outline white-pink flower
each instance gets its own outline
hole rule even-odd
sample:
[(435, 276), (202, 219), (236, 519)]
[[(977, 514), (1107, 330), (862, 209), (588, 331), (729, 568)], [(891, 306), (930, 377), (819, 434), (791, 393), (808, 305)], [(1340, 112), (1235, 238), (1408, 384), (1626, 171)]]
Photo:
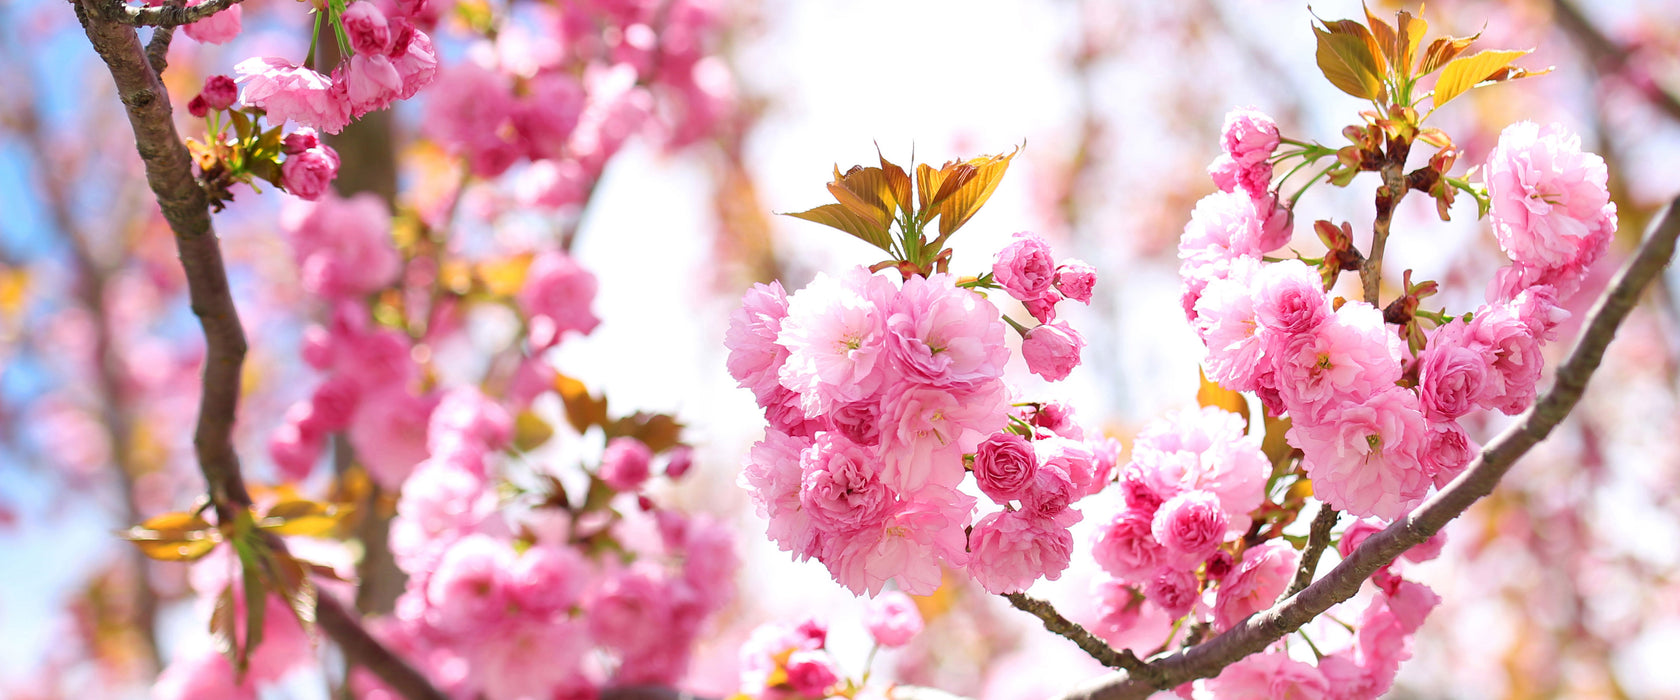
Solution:
[(1378, 391), (1394, 386), (1400, 377), (1402, 349), (1399, 339), (1384, 322), (1382, 312), (1363, 302), (1348, 302), (1310, 333), (1276, 340), (1275, 386), (1290, 415), (1298, 422), (1317, 421), (1322, 413), (1347, 403), (1359, 403)]
[(307, 68), (298, 66), (284, 59), (271, 57), (253, 57), (236, 65), (237, 82), (245, 84), (242, 100), (246, 105), (264, 109), (271, 124), (280, 124), (288, 120), (329, 133), (338, 134), (349, 122), (350, 108), (348, 99), (341, 86), (336, 87), (330, 78)]
[(545, 251), (532, 261), (524, 282), (515, 299), (530, 328), (529, 339), (536, 348), (545, 349), (558, 344), (566, 332), (588, 335), (598, 326), (599, 320), (593, 313), (591, 307), (598, 288), (598, 282), (594, 274), (562, 251)]
[(996, 307), (974, 292), (956, 287), (950, 274), (936, 274), (926, 278), (914, 276), (904, 282), (887, 317), (886, 349), (899, 374), (907, 380), (934, 386), (974, 385), (999, 377), (1009, 356), (1004, 342), (1005, 328)]
[(999, 594), (1023, 591), (1039, 578), (1057, 580), (1069, 564), (1073, 541), (1067, 527), (1054, 520), (1033, 517), (1025, 511), (1001, 511), (984, 516), (974, 526), (968, 538), (971, 557), (966, 570), (988, 592)]
[(790, 352), (778, 375), (782, 386), (799, 393), (807, 414), (826, 413), (839, 404), (860, 400), (877, 392), (887, 374), (886, 323), (895, 290), (888, 278), (870, 273), (859, 266), (836, 278), (821, 273), (806, 287), (789, 298), (787, 315), (782, 321), (777, 341)]
[(1303, 466), (1313, 483), (1315, 494), (1332, 506), (1359, 516), (1371, 515), (1390, 520), (1400, 517), (1424, 498), (1433, 481), (1417, 455), (1428, 436), (1428, 429), (1415, 394), (1408, 390), (1391, 386), (1359, 402), (1341, 403), (1325, 413), (1324, 423), (1300, 420), (1289, 430), (1288, 441), (1303, 450)]
[(923, 629), (924, 622), (920, 612), (910, 597), (899, 591), (886, 591), (866, 605), (864, 616), (865, 626), (878, 644), (885, 647), (899, 647), (906, 644)]
[(1268, 607), (1285, 591), (1294, 575), (1300, 554), (1285, 541), (1271, 540), (1246, 550), (1239, 565), (1220, 582), (1214, 608), (1215, 628), (1221, 630), (1227, 629), (1252, 614)]
[(835, 433), (825, 431), (817, 433), (815, 442), (801, 453), (802, 482), (800, 493), (800, 504), (818, 526), (831, 532), (853, 532), (868, 528), (877, 528), (898, 506), (896, 495), (878, 478), (882, 468), (873, 451), (866, 449)]

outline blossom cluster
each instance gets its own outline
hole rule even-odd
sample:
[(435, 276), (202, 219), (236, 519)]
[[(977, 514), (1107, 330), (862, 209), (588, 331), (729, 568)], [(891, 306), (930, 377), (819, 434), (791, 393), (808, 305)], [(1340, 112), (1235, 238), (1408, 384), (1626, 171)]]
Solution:
[(521, 197), (533, 205), (557, 207), (580, 204), (607, 161), (632, 135), (652, 131), (670, 148), (683, 146), (710, 132), (733, 103), (733, 82), (721, 59), (708, 53), (719, 17), (710, 2), (679, 0), (667, 3), (566, 3), (529, 7), (539, 25), (553, 28), (551, 33), (537, 34), (515, 27), (476, 47), (471, 59), (441, 71), (428, 106), (427, 135), (467, 161), (475, 175), (494, 178), (524, 159), (534, 164), (521, 182)]
[(1055, 263), (1048, 243), (1035, 233), (1021, 231), (997, 257), (992, 270), (993, 281), (1024, 306), (1041, 325), (1024, 332), (1022, 354), (1032, 372), (1049, 381), (1064, 380), (1079, 361), (1085, 341), (1080, 333), (1065, 322), (1057, 320), (1056, 305), (1067, 298), (1089, 305), (1095, 280), (1094, 268), (1080, 260), (1070, 258)]
[(236, 64), (237, 81), (244, 84), (242, 102), (247, 106), (264, 110), (271, 124), (279, 125), (287, 121), (335, 135), (354, 119), (389, 106), (395, 100), (411, 98), (434, 80), (439, 61), (429, 36), (403, 8), (417, 5), (397, 2), (389, 6), (390, 14), (371, 0), (350, 3), (336, 19), (341, 22), (353, 53), (328, 76), (280, 57), (254, 57)]
[[(826, 698), (841, 694), (846, 697), (888, 697), (877, 688), (865, 687), (867, 668), (863, 681), (848, 680), (827, 645), (828, 623), (821, 618), (810, 617), (793, 624), (773, 622), (757, 627), (740, 649), (740, 694), (752, 700), (789, 700)], [(913, 601), (902, 592), (888, 591), (867, 604), (863, 621), (877, 648), (903, 646), (922, 630), (923, 620)]]
[[(1258, 202), (1277, 200), (1275, 195), (1257, 196), (1243, 177), (1199, 203), (1180, 243), (1185, 308), (1207, 349), (1207, 376), (1230, 390), (1256, 392), (1270, 413), (1293, 419), (1288, 442), (1304, 451), (1303, 466), (1320, 499), (1341, 510), (1393, 520), (1423, 500), (1432, 485), (1444, 485), (1462, 470), (1476, 447), (1457, 420), (1480, 408), (1516, 414), (1533, 402), (1541, 368), (1540, 346), (1567, 313), (1559, 307), (1560, 292), (1573, 291), (1586, 267), (1604, 251), (1616, 218), (1605, 193), (1603, 160), (1579, 151), (1578, 142), (1558, 128), (1519, 124), (1505, 130), (1487, 165), (1495, 231), (1514, 263), (1499, 273), (1484, 304), (1465, 319), (1452, 319), (1429, 334), (1426, 350), (1411, 352), (1380, 309), (1367, 302), (1332, 299), (1319, 272), (1298, 259), (1264, 263), (1261, 256), (1288, 243), (1287, 229), (1274, 236)], [(1275, 133), (1275, 125), (1251, 112), (1238, 112), (1226, 124), (1227, 157), (1239, 162), (1254, 134)]]
[[(1007, 330), (998, 308), (948, 274), (909, 275), (900, 284), (860, 267), (835, 277), (822, 274), (791, 297), (775, 282), (749, 289), (726, 334), (731, 375), (753, 392), (770, 425), (764, 440), (755, 445), (741, 480), (769, 524), (769, 536), (800, 559), (817, 558), (839, 582), (856, 593), (879, 593), (890, 578), (910, 594), (929, 594), (941, 583), (942, 567), (963, 568), (989, 592), (1020, 591), (1042, 576), (1056, 579), (1068, 564), (1073, 542), (1068, 527), (1083, 517), (1070, 505), (1108, 484), (1118, 451), (1111, 442), (1086, 442), (1063, 408), (1012, 407), (1012, 390), (1001, 378), (1010, 354), (1003, 341)], [(1062, 286), (1041, 238), (1022, 234), (999, 257), (993, 276), (1006, 290), (1054, 306), (1060, 295), (1089, 299), (1090, 269), (1067, 265)], [(972, 470), (980, 492), (1004, 509), (973, 520), (977, 499), (959, 488)], [(1077, 346), (1045, 353), (1064, 375), (1078, 361)], [(1047, 366), (1024, 349), (1035, 372)]]

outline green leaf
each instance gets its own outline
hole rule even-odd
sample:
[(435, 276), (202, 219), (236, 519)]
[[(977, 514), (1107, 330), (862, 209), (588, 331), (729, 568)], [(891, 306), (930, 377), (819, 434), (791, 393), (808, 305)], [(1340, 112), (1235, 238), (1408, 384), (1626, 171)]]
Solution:
[(243, 142), (252, 134), (252, 124), (249, 118), (241, 111), (235, 110), (231, 110), (227, 112), (234, 127), (239, 141)]
[(1376, 60), (1371, 51), (1374, 40), (1369, 45), (1365, 39), (1353, 34), (1331, 32), (1314, 28), (1317, 39), (1316, 61), (1321, 71), (1334, 86), (1351, 95), (1362, 99), (1379, 100), (1386, 96), (1386, 89), (1380, 75), (1377, 71)]
[(185, 512), (171, 512), (151, 518), (138, 525), (118, 534), (134, 544), (148, 557), (162, 561), (194, 561), (211, 552), (221, 541), (219, 532), (198, 514)]
[(528, 409), (521, 412), (515, 417), (513, 445), (519, 450), (525, 452), (535, 449), (548, 441), (554, 433), (553, 427), (534, 412)]
[(883, 226), (877, 226), (873, 222), (842, 204), (828, 204), (803, 212), (784, 214), (838, 229), (867, 242), (885, 251), (891, 252), (891, 245), (888, 230)]
[(1434, 107), (1438, 108), (1477, 85), (1507, 66), (1512, 61), (1531, 52), (1531, 50), (1485, 50), (1470, 56), (1456, 59), (1446, 64), (1436, 84), (1433, 97)]

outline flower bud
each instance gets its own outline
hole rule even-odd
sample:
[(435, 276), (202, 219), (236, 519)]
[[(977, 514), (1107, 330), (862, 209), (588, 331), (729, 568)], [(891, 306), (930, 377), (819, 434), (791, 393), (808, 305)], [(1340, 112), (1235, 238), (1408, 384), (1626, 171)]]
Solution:
[(226, 75), (214, 75), (207, 78), (200, 96), (211, 110), (224, 110), (229, 108), (238, 96), (238, 89), (233, 79)]
[(1029, 331), (1025, 337), (1021, 351), (1030, 371), (1049, 381), (1061, 381), (1080, 363), (1080, 352), (1085, 343), (1084, 339), (1063, 321), (1040, 326)]

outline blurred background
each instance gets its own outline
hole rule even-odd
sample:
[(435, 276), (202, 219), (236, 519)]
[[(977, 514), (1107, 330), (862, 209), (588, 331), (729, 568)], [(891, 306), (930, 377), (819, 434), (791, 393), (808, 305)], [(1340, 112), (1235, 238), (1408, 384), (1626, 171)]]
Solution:
[[(526, 163), (495, 176), (469, 176), (431, 129), (428, 94), (359, 122), (333, 141), (344, 160), (340, 191), (369, 191), (450, 231), (450, 248), (468, 257), (562, 243), (600, 279), (597, 332), (565, 343), (548, 361), (623, 406), (675, 414), (698, 451), (694, 472), (659, 496), (727, 521), (739, 537), (738, 597), (707, 634), (692, 671), (696, 688), (725, 695), (733, 689), (735, 648), (756, 623), (833, 609), (837, 645), (866, 649), (863, 629), (842, 624), (858, 606), (817, 564), (797, 565), (771, 544), (734, 478), (764, 423), (750, 396), (725, 373), (722, 332), (749, 284), (779, 278), (791, 291), (819, 272), (877, 261), (868, 245), (780, 213), (822, 205), (832, 168), (889, 160), (937, 163), (1024, 147), (988, 205), (957, 237), (952, 272), (979, 274), (1014, 231), (1032, 230), (1099, 270), (1096, 300), (1066, 314), (1090, 341), (1083, 367), (1053, 386), (1012, 365), (1011, 380), (1042, 397), (1070, 401), (1084, 423), (1125, 440), (1162, 411), (1194, 405), (1200, 347), (1179, 310), (1176, 242), (1194, 202), (1214, 189), (1206, 173), (1226, 110), (1249, 105), (1275, 116), (1286, 136), (1335, 145), (1362, 105), (1320, 77), (1305, 4), (1264, 0), (846, 1), (709, 0), (703, 91), (713, 109), (678, 113), (633, 133), (582, 193), (555, 207), (541, 200), (546, 174)], [(0, 697), (141, 697), (173, 650), (204, 634), (204, 616), (181, 565), (147, 561), (113, 533), (153, 514), (188, 508), (204, 489), (190, 453), (202, 345), (170, 239), (143, 178), (120, 102), (67, 5), (49, 0), (5, 0), (0, 6), (0, 404)], [(1445, 599), (1418, 634), (1392, 698), (1680, 698), (1680, 382), (1680, 327), (1672, 272), (1629, 319), (1577, 412), (1517, 466), (1497, 492), (1451, 526), (1445, 556), (1414, 571)], [(1552, 74), (1472, 92), (1432, 117), (1461, 147), (1460, 172), (1484, 159), (1502, 127), (1517, 120), (1564, 123), (1607, 161), (1622, 232), (1570, 307), (1579, 317), (1659, 208), (1680, 190), (1680, 6), (1668, 0), (1461, 0), (1426, 7), (1432, 34), (1482, 35), (1479, 47), (1537, 49), (1517, 64)], [(277, 224), (288, 195), (245, 191), (216, 219), (251, 344), (238, 439), (251, 481), (278, 481), (266, 444), (288, 406), (307, 395), (317, 374), (298, 359), (303, 327), (327, 314), (303, 295)], [(979, 698), (1046, 697), (1101, 668), (979, 588), (952, 586), (923, 604), (930, 630), (915, 645), (877, 661), (899, 679)], [(1387, 271), (1442, 281), (1441, 305), (1474, 306), (1502, 256), (1468, 201), (1441, 223), (1427, 197), (1409, 197), (1398, 214)], [(240, 37), (219, 47), (177, 37), (166, 74), (184, 136), (204, 127), (180, 108), (205, 79), (252, 55), (302, 56), (308, 41), (304, 4), (249, 0)], [(457, 0), (435, 33), (444, 67), (540, 55), (545, 3)], [(1297, 242), (1315, 246), (1307, 221), (1330, 218), (1369, 231), (1373, 182), (1364, 177), (1345, 190), (1317, 186), (1297, 207)], [(464, 340), (441, 351), (439, 364), (456, 377), (477, 376), (507, 324), (464, 313)], [(1089, 612), (1089, 556), (1058, 581), (1035, 588), (1077, 618)], [(305, 678), (264, 691), (264, 697), (325, 697), (324, 685)], [(1358, 2), (1330, 0), (1311, 7), (1323, 19), (1362, 18)], [(468, 30), (481, 8), (507, 18), (494, 41)], [(1371, 1), (1378, 17), (1416, 4)], [(1086, 502), (1087, 514), (1120, 506), (1117, 497)], [(1472, 431), (1484, 440), (1504, 424), (1491, 419)], [(1572, 345), (1569, 325), (1548, 363)], [(566, 455), (600, 450), (578, 438)]]

